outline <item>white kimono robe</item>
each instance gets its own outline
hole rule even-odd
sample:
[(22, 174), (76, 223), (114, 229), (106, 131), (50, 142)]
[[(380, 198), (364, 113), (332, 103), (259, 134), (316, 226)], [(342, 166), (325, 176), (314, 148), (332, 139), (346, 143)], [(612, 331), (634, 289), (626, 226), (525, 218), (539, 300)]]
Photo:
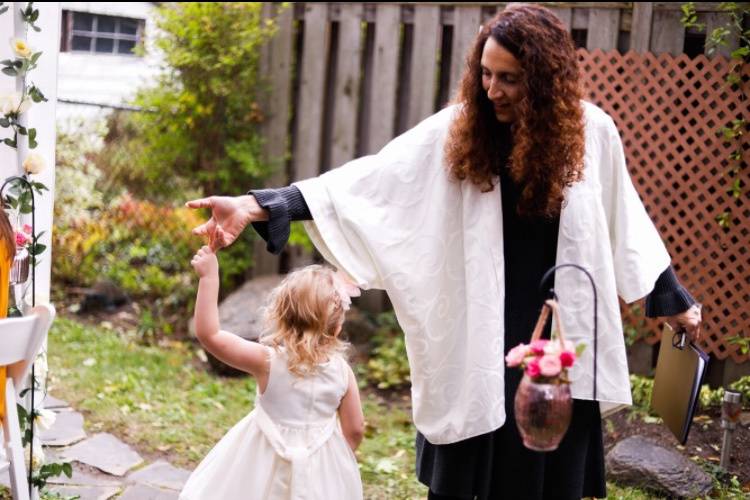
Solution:
[[(449, 126), (458, 106), (451, 106), (435, 114), (387, 144), (378, 154), (356, 159), (321, 176), (296, 183), (306, 201), (314, 220), (305, 225), (316, 247), (329, 262), (348, 273), (362, 288), (386, 289), (404, 333), (411, 372), (413, 416), (416, 427), (433, 444), (452, 443), (495, 430), (504, 424), (504, 270), (502, 210), (499, 188), (483, 194), (472, 182), (451, 180), (442, 155)], [(606, 407), (632, 403), (618, 295), (629, 303), (650, 293), (658, 277), (671, 261), (629, 178), (620, 138), (612, 119), (598, 107), (585, 102), (585, 178), (567, 190), (560, 218), (557, 263), (578, 263), (595, 277), (599, 300), (597, 399)], [(587, 349), (571, 371), (573, 397), (592, 400), (593, 352), (593, 300), (589, 282), (581, 272), (568, 268), (557, 271), (554, 284), (562, 306), (562, 322), (568, 339), (587, 344)]]

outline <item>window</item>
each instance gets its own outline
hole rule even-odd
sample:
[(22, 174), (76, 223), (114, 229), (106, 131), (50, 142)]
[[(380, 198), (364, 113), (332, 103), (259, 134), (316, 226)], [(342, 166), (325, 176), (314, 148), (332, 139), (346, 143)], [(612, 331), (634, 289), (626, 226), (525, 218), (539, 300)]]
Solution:
[(133, 49), (141, 42), (145, 20), (80, 12), (63, 11), (61, 51), (83, 52), (105, 54), (133, 55)]

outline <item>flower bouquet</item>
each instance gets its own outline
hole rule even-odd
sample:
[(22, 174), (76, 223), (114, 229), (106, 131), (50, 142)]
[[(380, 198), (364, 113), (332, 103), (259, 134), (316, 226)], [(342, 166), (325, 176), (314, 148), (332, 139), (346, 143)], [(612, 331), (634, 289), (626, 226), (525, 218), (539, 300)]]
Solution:
[(30, 257), (29, 247), (33, 239), (31, 226), (25, 223), (22, 230), (17, 229), (14, 231), (16, 247), (15, 256), (12, 265), (10, 275), (10, 284), (16, 284), (24, 283), (28, 280)]
[[(573, 343), (564, 339), (556, 302), (548, 299), (543, 308), (529, 344), (520, 344), (509, 351), (506, 357), (507, 367), (517, 367), (524, 370), (524, 375), (515, 396), (514, 405), (516, 422), (525, 446), (536, 451), (551, 451), (557, 448), (569, 425), (572, 411), (572, 399), (569, 385), (568, 368), (572, 367), (585, 347), (584, 343), (576, 347)], [(559, 331), (553, 332), (551, 340), (540, 339), (551, 310), (555, 316)]]

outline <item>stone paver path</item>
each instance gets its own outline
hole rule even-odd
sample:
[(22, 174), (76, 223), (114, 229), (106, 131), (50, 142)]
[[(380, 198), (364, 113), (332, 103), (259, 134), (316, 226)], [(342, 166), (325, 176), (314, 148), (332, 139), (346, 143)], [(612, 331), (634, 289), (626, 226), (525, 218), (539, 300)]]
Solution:
[[(161, 460), (145, 465), (144, 460), (134, 449), (111, 434), (99, 433), (88, 437), (85, 431), (83, 415), (73, 410), (66, 402), (48, 396), (45, 401), (45, 407), (57, 413), (56, 421), (51, 429), (41, 434), (47, 461), (70, 461), (73, 465), (73, 477), (68, 479), (65, 475), (49, 479), (47, 489), (65, 496), (79, 495), (80, 500), (176, 500), (190, 472), (173, 466)], [(9, 487), (9, 477), (6, 470), (0, 476), (0, 484)]]

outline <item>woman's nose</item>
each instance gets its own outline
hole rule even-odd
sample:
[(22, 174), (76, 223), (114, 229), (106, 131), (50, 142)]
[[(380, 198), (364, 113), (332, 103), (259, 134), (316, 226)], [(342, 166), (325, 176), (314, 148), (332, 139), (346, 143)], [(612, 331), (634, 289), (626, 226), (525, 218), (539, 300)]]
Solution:
[(490, 83), (487, 94), (490, 100), (494, 100), (503, 97), (504, 94), (502, 90), (501, 85), (497, 81), (493, 79)]

